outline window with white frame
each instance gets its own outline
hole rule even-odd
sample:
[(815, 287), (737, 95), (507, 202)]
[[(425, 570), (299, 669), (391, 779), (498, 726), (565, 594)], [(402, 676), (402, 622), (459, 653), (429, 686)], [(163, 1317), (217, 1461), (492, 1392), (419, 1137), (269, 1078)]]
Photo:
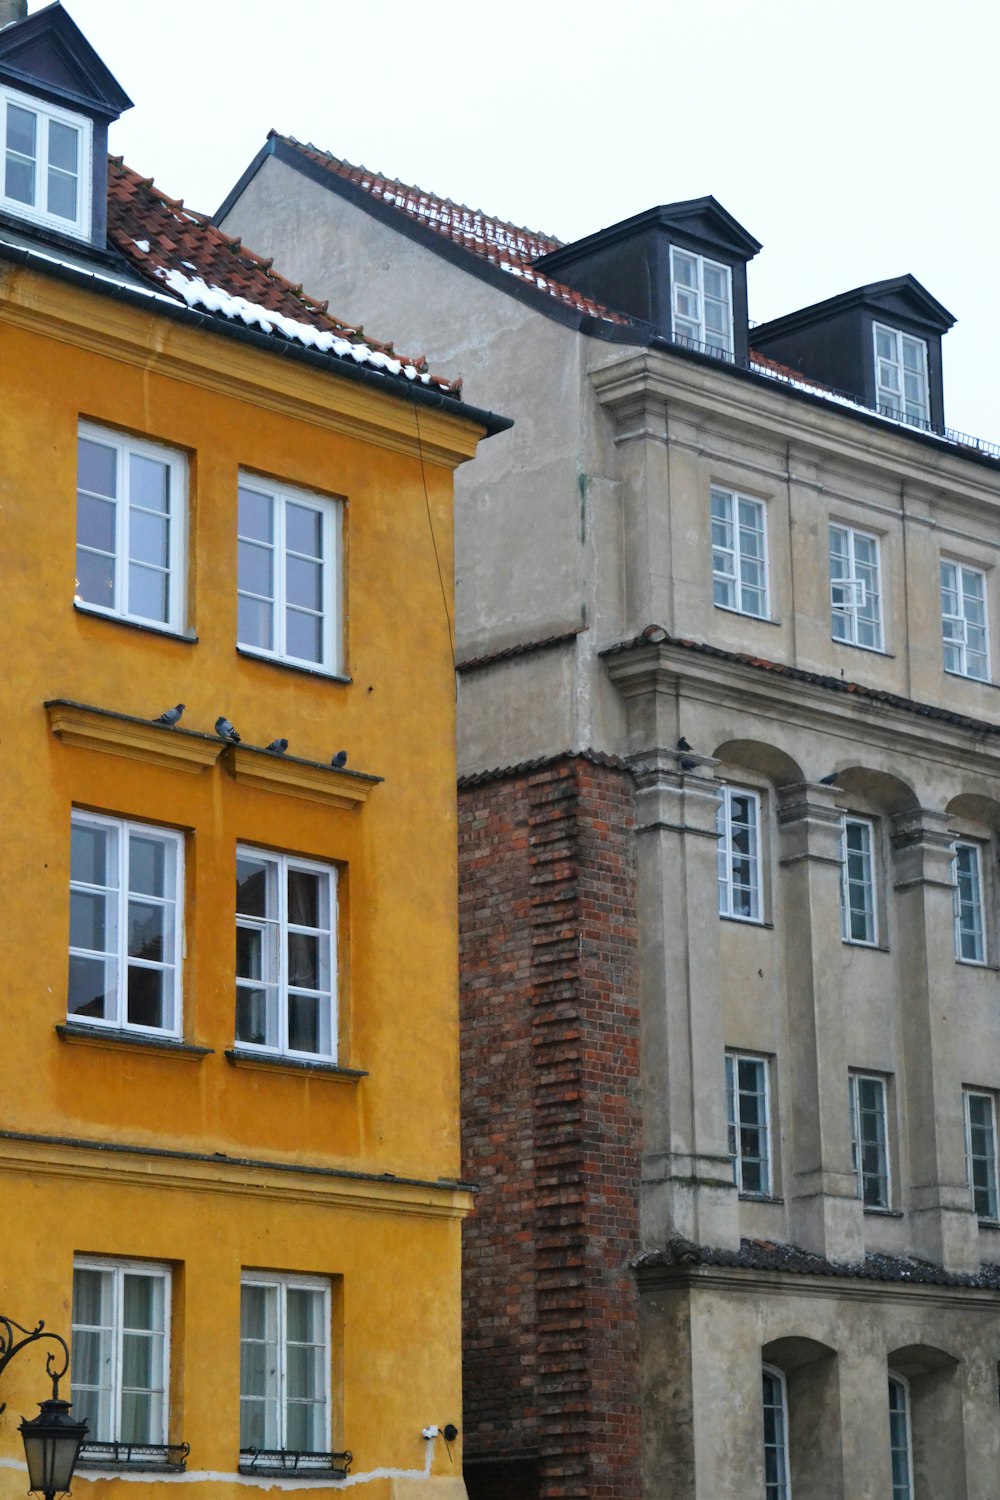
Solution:
[(672, 295), (672, 334), (677, 341), (732, 357), (733, 351), (732, 276), (729, 266), (673, 246), (670, 251)]
[(990, 675), (986, 591), (986, 575), (980, 570), (943, 559), (940, 565), (940, 582), (944, 665), (947, 672), (987, 682)]
[(992, 1092), (965, 1089), (964, 1093), (965, 1137), (967, 1179), (972, 1190), (975, 1212), (980, 1219), (996, 1221), (1000, 1218), (1000, 1201), (998, 1197), (998, 1178), (996, 1136), (996, 1098)]
[(885, 1078), (851, 1071), (849, 1080), (852, 1164), (856, 1179), (858, 1196), (866, 1208), (889, 1209), (891, 1201), (890, 1164), (888, 1143), (887, 1094)]
[(241, 1286), (241, 1380), (240, 1451), (278, 1450), (300, 1454), (326, 1454), (330, 1445), (330, 1283), (324, 1279), (248, 1271), (243, 1274)]
[(791, 1500), (789, 1471), (787, 1386), (784, 1375), (780, 1370), (765, 1364), (762, 1368), (762, 1393), (763, 1409), (765, 1500)]
[(760, 799), (757, 793), (726, 786), (719, 788), (719, 803), (717, 815), (718, 855), (718, 890), (720, 915), (759, 923), (761, 916)]
[(71, 825), (68, 1020), (92, 1025), (175, 1036), (180, 1032), (183, 869), (183, 839), (177, 832), (79, 811), (73, 813)]
[(174, 631), (184, 629), (187, 466), (185, 457), (164, 447), (81, 422), (78, 441), (76, 583), (75, 600), (78, 604), (138, 623)]
[(841, 839), (841, 923), (842, 937), (845, 942), (875, 946), (877, 941), (876, 896), (874, 856), (874, 826), (870, 820), (846, 816), (842, 822)]
[(888, 1401), (892, 1491), (892, 1500), (913, 1500), (912, 1437), (911, 1432), (909, 1390), (906, 1381), (900, 1377), (890, 1374), (888, 1381)]
[(749, 1196), (768, 1196), (772, 1191), (768, 1066), (766, 1058), (727, 1051), (725, 1059), (729, 1153), (735, 1182), (740, 1193)]
[(745, 495), (716, 486), (711, 486), (711, 513), (713, 600), (715, 605), (759, 618), (768, 617), (766, 518), (764, 503)]
[(89, 1442), (161, 1446), (167, 1443), (169, 1376), (170, 1269), (165, 1265), (80, 1257), (74, 1263), (72, 1322), (72, 1396), (75, 1420), (87, 1420)]
[(982, 964), (986, 961), (981, 849), (977, 843), (959, 841), (954, 846), (953, 876), (955, 884), (953, 901), (954, 909), (954, 939), (956, 959), (963, 962)]
[(873, 650), (883, 650), (882, 598), (880, 576), (879, 539), (875, 536), (843, 525), (831, 523), (829, 529), (829, 554), (831, 601), (831, 631), (835, 640)]
[(340, 503), (243, 473), (239, 483), (238, 528), (238, 642), (242, 648), (283, 661), (333, 673), (340, 671), (340, 625), (339, 616), (341, 507)]
[(878, 407), (916, 424), (928, 424), (930, 419), (927, 350), (926, 341), (877, 322), (874, 326), (874, 342), (876, 385), (876, 403)]
[(55, 105), (5, 87), (0, 87), (0, 125), (3, 147), (3, 174), (0, 208), (9, 213), (80, 239), (90, 237), (91, 195), (92, 123), (87, 117), (66, 111)]
[(237, 849), (236, 909), (237, 913), (236, 1043), (242, 1047), (310, 1059), (337, 1060), (336, 960), (336, 869), (325, 865), (249, 847)]

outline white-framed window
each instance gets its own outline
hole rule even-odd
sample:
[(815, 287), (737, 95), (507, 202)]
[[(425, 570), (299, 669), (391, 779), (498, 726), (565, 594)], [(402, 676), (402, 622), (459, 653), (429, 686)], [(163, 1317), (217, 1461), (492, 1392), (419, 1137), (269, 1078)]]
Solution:
[(1000, 1193), (998, 1189), (997, 1140), (996, 1129), (996, 1098), (992, 1092), (964, 1089), (965, 1140), (967, 1179), (972, 1190), (975, 1212), (980, 1219), (996, 1221), (1000, 1218)]
[(235, 1035), (238, 1046), (313, 1060), (337, 1060), (336, 871), (334, 867), (241, 845), (237, 850), (236, 915), (237, 958)]
[(942, 559), (940, 566), (940, 581), (944, 664), (947, 672), (983, 681), (990, 679), (986, 590), (986, 575), (978, 569)]
[(3, 148), (3, 175), (0, 207), (6, 212), (78, 238), (90, 238), (93, 123), (85, 116), (73, 113), (47, 102), (0, 85), (0, 132)]
[(787, 1388), (784, 1373), (765, 1363), (762, 1367), (762, 1392), (764, 1448), (765, 1500), (791, 1500), (789, 1468)]
[(841, 834), (841, 931), (844, 942), (874, 946), (877, 942), (877, 921), (874, 853), (874, 824), (869, 820), (847, 815), (843, 820)]
[(69, 978), (67, 1016), (71, 1021), (161, 1035), (179, 1036), (181, 1016), (181, 966), (183, 935), (183, 837), (178, 832), (75, 810), (71, 822)]
[(908, 1383), (901, 1377), (891, 1374), (888, 1378), (888, 1402), (892, 1489), (892, 1500), (913, 1500), (912, 1440)]
[(672, 334), (676, 341), (732, 357), (733, 352), (732, 276), (730, 267), (672, 245), (670, 253), (672, 296)]
[(241, 1277), (241, 1352), (240, 1451), (264, 1450), (326, 1455), (330, 1446), (331, 1300), (328, 1279), (247, 1271)]
[(772, 1191), (770, 1109), (767, 1060), (761, 1057), (727, 1051), (725, 1058), (729, 1155), (731, 1160), (734, 1179), (740, 1193), (749, 1196), (769, 1196)]
[(262, 655), (334, 674), (340, 671), (340, 598), (342, 506), (339, 502), (243, 473), (239, 480), (238, 533), (238, 642), (241, 647)]
[(760, 618), (767, 618), (769, 612), (767, 569), (766, 509), (763, 503), (748, 496), (713, 485), (711, 489), (711, 514), (713, 601), (715, 605)]
[(87, 1420), (89, 1442), (161, 1446), (167, 1443), (169, 1385), (170, 1267), (149, 1263), (78, 1257), (74, 1263), (72, 1321), (72, 1397), (75, 1420)]
[(719, 790), (719, 803), (717, 815), (718, 856), (719, 915), (755, 922), (761, 921), (760, 797), (757, 793), (723, 785)]
[(829, 554), (831, 601), (831, 629), (834, 640), (873, 650), (883, 650), (882, 594), (880, 576), (879, 540), (876, 536), (832, 522), (829, 527)]
[(877, 407), (917, 424), (928, 424), (930, 419), (927, 353), (926, 341), (885, 325), (874, 323), (874, 345)]
[(858, 1196), (866, 1208), (888, 1209), (891, 1205), (890, 1161), (888, 1143), (887, 1093), (885, 1079), (877, 1075), (850, 1072), (849, 1084), (852, 1164), (856, 1179)]
[(981, 965), (986, 961), (981, 849), (978, 843), (959, 841), (954, 846), (953, 876), (955, 884), (954, 895), (954, 942), (956, 960)]
[(81, 422), (78, 435), (76, 603), (117, 617), (170, 631), (182, 631), (185, 625), (187, 463), (184, 455), (156, 444)]

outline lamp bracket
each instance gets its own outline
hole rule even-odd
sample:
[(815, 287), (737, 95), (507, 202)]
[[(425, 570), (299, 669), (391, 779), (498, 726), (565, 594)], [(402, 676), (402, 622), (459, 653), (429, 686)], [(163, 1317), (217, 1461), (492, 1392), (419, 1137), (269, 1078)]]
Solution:
[[(53, 1340), (61, 1350), (61, 1360), (55, 1351), (48, 1351), (46, 1358), (46, 1372), (52, 1381), (53, 1391), (52, 1400), (58, 1400), (58, 1383), (67, 1373), (69, 1366), (69, 1350), (65, 1340), (58, 1334), (45, 1329), (44, 1320), (40, 1320), (33, 1329), (28, 1329), (10, 1318), (0, 1314), (0, 1376), (16, 1354), (29, 1345), (44, 1339)], [(6, 1408), (6, 1403), (0, 1403), (0, 1415)], [(24, 1335), (20, 1339), (17, 1334)]]

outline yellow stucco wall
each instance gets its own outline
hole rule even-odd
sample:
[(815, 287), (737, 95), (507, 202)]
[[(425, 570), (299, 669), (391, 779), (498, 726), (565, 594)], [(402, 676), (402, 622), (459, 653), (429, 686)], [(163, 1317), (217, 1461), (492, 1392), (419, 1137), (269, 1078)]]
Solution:
[[(4, 775), (2, 952), (4, 1044), (0, 1113), (0, 1311), (68, 1333), (73, 1254), (150, 1258), (173, 1266), (171, 1439), (192, 1444), (185, 1484), (214, 1495), (247, 1488), (237, 1475), (240, 1267), (258, 1267), (334, 1277), (334, 1448), (350, 1447), (365, 1493), (380, 1497), (425, 1472), (424, 1424), (460, 1420), (459, 1225), (469, 1195), (437, 1181), (458, 1176), (454, 691), (451, 623), (452, 467), (473, 453), (482, 430), (451, 417), (21, 269), (0, 267), (0, 503), (4, 612), (0, 739)], [(65, 1040), (70, 816), (73, 806), (185, 831), (184, 1040), (211, 1050), (200, 1057)], [(337, 864), (339, 876), (340, 1064), (368, 1074), (358, 1080), (233, 1065), (234, 859), (238, 840)], [(182, 450), (189, 461), (188, 624), (197, 641), (179, 640), (86, 614), (73, 607), (77, 422), (84, 418)], [(344, 669), (350, 682), (333, 681), (236, 652), (236, 501), (240, 468), (344, 499)], [(359, 808), (342, 808), (236, 780), (227, 754), (193, 773), (59, 740), (42, 705), (61, 698), (147, 719), (183, 699), (185, 728), (208, 731), (223, 711), (254, 746), (286, 735), (292, 754), (323, 763), (344, 746), (352, 768), (384, 777)], [(12, 1361), (0, 1391), (0, 1495), (24, 1493), (16, 1419), (45, 1393), (38, 1350)], [(163, 1491), (166, 1477), (128, 1483), (79, 1475), (77, 1496)], [(438, 1438), (430, 1468), (448, 1491), (461, 1463)]]

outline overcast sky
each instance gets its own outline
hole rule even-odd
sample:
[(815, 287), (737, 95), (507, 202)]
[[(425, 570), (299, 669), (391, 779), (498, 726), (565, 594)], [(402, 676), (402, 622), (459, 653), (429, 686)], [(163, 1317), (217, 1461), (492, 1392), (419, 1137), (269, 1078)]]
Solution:
[(136, 103), (112, 131), (111, 149), (193, 207), (212, 213), (274, 127), (349, 159), (528, 227), (571, 240), (654, 205), (712, 193), (765, 246), (750, 268), (750, 315), (760, 322), (869, 281), (911, 272), (959, 319), (944, 341), (946, 421), (954, 427), (1000, 441), (1000, 391), (992, 349), (1000, 343), (997, 183), (1000, 7), (996, 0), (579, 0), (504, 0), (186, 0), (64, 0), (70, 13)]

